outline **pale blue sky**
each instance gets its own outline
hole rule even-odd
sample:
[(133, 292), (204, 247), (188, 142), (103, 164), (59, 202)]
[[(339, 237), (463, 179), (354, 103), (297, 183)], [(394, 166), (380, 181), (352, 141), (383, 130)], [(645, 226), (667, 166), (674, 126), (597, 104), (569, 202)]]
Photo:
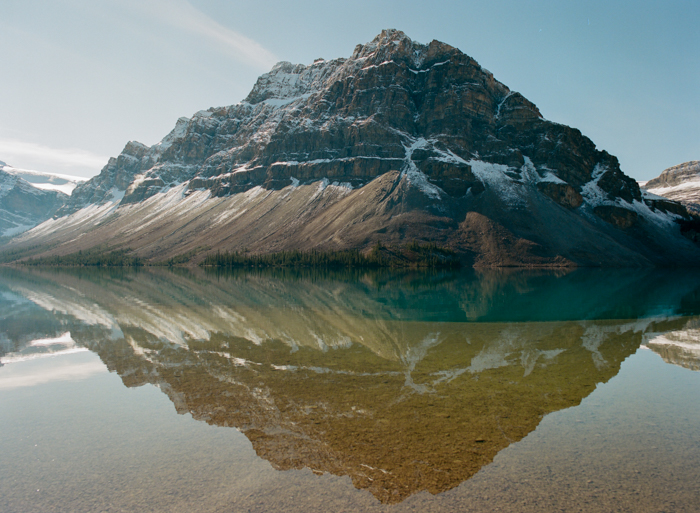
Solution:
[(178, 118), (212, 106), (230, 105), (244, 99), (258, 76), (279, 60), (309, 64), (316, 58), (349, 57), (356, 44), (369, 41), (384, 28), (398, 28), (420, 43), (438, 39), (459, 48), (495, 74), (496, 78), (535, 103), (547, 119), (577, 127), (601, 148), (619, 157), (624, 173), (642, 181), (653, 177), (669, 166), (700, 158), (700, 2), (696, 0), (634, 1), (517, 0), (465, 1), (357, 1), (352, 2), (260, 0), (253, 2), (206, 0), (4, 0), (0, 1), (0, 99), (0, 159), (18, 167), (90, 176), (99, 172), (109, 156), (117, 156), (129, 139), (153, 145), (170, 131)]

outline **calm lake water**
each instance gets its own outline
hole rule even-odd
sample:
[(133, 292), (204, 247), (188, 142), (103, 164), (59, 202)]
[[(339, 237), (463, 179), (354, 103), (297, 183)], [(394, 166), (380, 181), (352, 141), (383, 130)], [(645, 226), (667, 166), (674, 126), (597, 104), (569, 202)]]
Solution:
[(209, 274), (199, 271), (1, 270), (0, 278), (0, 512), (451, 511), (697, 511), (700, 494), (700, 273), (661, 270), (404, 274), (390, 273), (311, 273)]

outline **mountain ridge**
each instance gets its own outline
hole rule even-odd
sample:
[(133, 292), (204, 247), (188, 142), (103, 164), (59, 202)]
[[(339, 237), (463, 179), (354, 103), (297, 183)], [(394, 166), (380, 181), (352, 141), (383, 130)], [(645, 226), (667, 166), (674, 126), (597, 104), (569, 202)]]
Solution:
[(53, 254), (64, 254), (98, 245), (131, 249), (146, 259), (156, 260), (198, 250), (200, 261), (207, 251), (247, 249), (257, 254), (288, 250), (367, 250), (376, 243), (395, 245), (414, 240), (437, 242), (458, 252), (466, 264), (480, 266), (697, 265), (700, 248), (682, 233), (678, 223), (693, 216), (677, 203), (645, 197), (636, 182), (621, 172), (617, 158), (601, 150), (578, 130), (546, 120), (534, 104), (495, 79), (473, 59), (452, 46), (436, 41), (423, 45), (394, 29), (382, 31), (372, 42), (357, 46), (349, 59), (318, 60), (307, 66), (281, 62), (259, 78), (250, 93), (240, 104), (199, 111), (191, 118), (180, 118), (172, 131), (153, 147), (130, 141), (119, 156), (111, 159), (99, 175), (77, 188), (56, 217), (10, 243), (10, 248), (44, 245)]
[(700, 213), (700, 161), (690, 161), (665, 169), (659, 176), (644, 183), (644, 189), (653, 194), (677, 201), (695, 212)]
[(19, 169), (0, 161), (0, 237), (10, 237), (23, 232), (39, 224), (52, 217), (58, 209), (64, 205), (68, 198), (67, 191), (77, 184), (70, 177)]

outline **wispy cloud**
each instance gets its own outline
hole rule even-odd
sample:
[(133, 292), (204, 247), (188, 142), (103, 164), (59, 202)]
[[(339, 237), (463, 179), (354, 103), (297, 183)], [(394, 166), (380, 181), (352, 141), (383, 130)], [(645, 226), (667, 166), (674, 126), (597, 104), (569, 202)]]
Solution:
[(214, 44), (220, 49), (239, 61), (257, 68), (269, 69), (279, 60), (271, 52), (255, 41), (242, 35), (235, 31), (222, 25), (193, 6), (187, 0), (157, 0), (150, 2), (138, 2), (136, 8), (149, 14), (162, 22), (175, 28), (203, 38)]
[(85, 150), (70, 148), (54, 148), (35, 143), (16, 139), (0, 138), (0, 159), (11, 165), (18, 167), (23, 167), (21, 162), (30, 160), (48, 168), (57, 167), (63, 169), (72, 167), (93, 169), (98, 172), (107, 162), (109, 158)]

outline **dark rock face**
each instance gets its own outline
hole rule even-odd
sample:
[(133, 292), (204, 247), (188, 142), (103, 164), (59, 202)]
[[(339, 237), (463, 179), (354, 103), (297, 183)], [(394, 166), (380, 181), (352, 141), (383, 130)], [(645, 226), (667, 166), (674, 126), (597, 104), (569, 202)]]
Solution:
[(637, 213), (621, 207), (606, 205), (602, 205), (594, 208), (594, 213), (602, 219), (611, 224), (619, 228), (624, 229), (630, 228), (637, 220), (638, 216)]
[(579, 192), (569, 184), (564, 183), (544, 182), (540, 182), (538, 185), (538, 190), (559, 204), (563, 206), (571, 209), (579, 207), (583, 202), (583, 198)]
[[(256, 186), (281, 187), (291, 184), (290, 177), (306, 180), (328, 178), (360, 185), (390, 170), (403, 169), (409, 144), (425, 140), (410, 156), (427, 176), (474, 183), (474, 177), (462, 176), (463, 160), (475, 158), (517, 169), (524, 165), (524, 149), (537, 169), (549, 168), (578, 191), (589, 180), (597, 163), (608, 167), (598, 186), (614, 197), (622, 195), (627, 201), (641, 198), (636, 182), (620, 173), (616, 158), (595, 150), (595, 145), (577, 130), (545, 121), (535, 105), (497, 81), (473, 59), (449, 45), (435, 41), (426, 46), (415, 43), (399, 31), (385, 31), (371, 43), (358, 46), (351, 58), (317, 62), (309, 66), (280, 63), (269, 73), (260, 77), (246, 100), (234, 106), (201, 112), (190, 120), (181, 119), (166, 140), (150, 150), (137, 143), (129, 143), (116, 162), (112, 160), (95, 182), (102, 182), (98, 195), (110, 185), (125, 190), (135, 175), (146, 172), (148, 178), (128, 188), (125, 203), (155, 194), (165, 185), (197, 178), (191, 188), (212, 186), (220, 196)], [(85, 203), (85, 196), (78, 194), (72, 200), (72, 209)], [(446, 159), (452, 151), (459, 158)]]
[[(191, 119), (181, 118), (171, 133), (151, 148), (132, 142), (93, 179), (78, 188), (58, 216), (69, 215), (89, 205), (121, 202), (110, 232), (95, 230), (85, 242), (127, 245), (149, 258), (178, 254), (203, 245), (214, 249), (249, 249), (260, 252), (317, 247), (322, 249), (367, 248), (376, 242), (399, 243), (410, 237), (438, 242), (464, 252), (465, 263), (483, 261), (484, 252), (458, 227), (474, 212), (502, 228), (511, 242), (485, 261), (527, 265), (639, 265), (698, 262), (700, 250), (680, 234), (677, 218), (687, 218), (687, 212), (646, 204), (636, 182), (622, 173), (616, 158), (600, 150), (576, 129), (545, 120), (534, 104), (496, 80), (471, 57), (437, 40), (423, 46), (397, 30), (385, 30), (370, 43), (358, 45), (350, 58), (315, 62), (308, 66), (280, 63), (259, 79), (246, 99), (239, 104), (197, 112)], [(178, 190), (184, 205), (205, 191), (209, 205), (238, 210), (226, 222), (205, 224), (198, 213), (198, 231), (175, 232), (194, 223), (194, 217), (181, 226), (171, 216), (158, 218), (156, 203)], [(172, 243), (155, 246), (143, 236), (128, 237), (128, 215), (152, 207), (153, 227), (169, 224)], [(620, 208), (638, 215), (634, 233), (619, 237), (622, 225), (598, 214)], [(75, 228), (37, 240), (33, 243), (63, 244), (78, 237)], [(264, 213), (242, 205), (265, 198)], [(291, 221), (305, 224), (306, 228), (289, 229)], [(182, 209), (176, 217), (184, 219), (189, 215)], [(274, 221), (263, 224), (258, 215)]]

